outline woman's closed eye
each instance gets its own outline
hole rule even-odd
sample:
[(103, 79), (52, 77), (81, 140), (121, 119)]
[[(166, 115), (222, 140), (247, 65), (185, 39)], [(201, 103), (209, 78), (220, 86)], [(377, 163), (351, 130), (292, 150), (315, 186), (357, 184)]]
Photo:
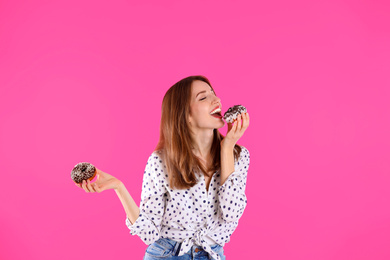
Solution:
[[(207, 98), (205, 97), (204, 97), (198, 100), (203, 100)], [(214, 91), (210, 91), (212, 92), (215, 97), (216, 95)]]

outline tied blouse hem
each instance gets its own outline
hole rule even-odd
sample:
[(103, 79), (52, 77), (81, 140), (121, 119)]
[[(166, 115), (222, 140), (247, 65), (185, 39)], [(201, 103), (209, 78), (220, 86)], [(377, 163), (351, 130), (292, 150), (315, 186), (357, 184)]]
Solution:
[(242, 145), (239, 159), (234, 161), (234, 172), (228, 176), (224, 184), (220, 185), (221, 180), (220, 171), (215, 172), (212, 176), (207, 190), (205, 181), (202, 177), (194, 186), (187, 189), (176, 190), (170, 188), (168, 174), (162, 158), (163, 154), (159, 151), (155, 151), (150, 155), (144, 172), (140, 206), (140, 215), (133, 224), (126, 217), (126, 223), (131, 235), (137, 235), (148, 245), (163, 237), (182, 242), (183, 255), (195, 244), (202, 247), (213, 256), (210, 246), (217, 244), (222, 246), (230, 241), (230, 237), (238, 225), (238, 221), (243, 213), (247, 202), (245, 194), (245, 189), (250, 159), (249, 151)]

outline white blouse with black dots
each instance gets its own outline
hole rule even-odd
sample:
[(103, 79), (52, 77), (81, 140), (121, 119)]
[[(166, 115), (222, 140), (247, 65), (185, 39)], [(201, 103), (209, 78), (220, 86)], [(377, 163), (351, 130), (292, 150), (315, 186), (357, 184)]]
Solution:
[(140, 206), (140, 215), (133, 225), (126, 217), (126, 223), (131, 235), (137, 235), (148, 245), (161, 238), (168, 238), (183, 243), (179, 255), (180, 256), (189, 251), (193, 244), (203, 247), (205, 251), (209, 252), (214, 259), (221, 259), (209, 246), (217, 243), (222, 246), (229, 241), (232, 234), (236, 228), (246, 206), (247, 202), (245, 191), (247, 176), (250, 160), (249, 151), (241, 145), (242, 150), (238, 161), (234, 163), (235, 171), (230, 175), (221, 187), (220, 182), (220, 171), (215, 172), (212, 176), (209, 187), (207, 192), (204, 176), (199, 175), (197, 184), (189, 189), (178, 190), (170, 188), (166, 167), (163, 163), (161, 151), (154, 151), (149, 158), (144, 172)]

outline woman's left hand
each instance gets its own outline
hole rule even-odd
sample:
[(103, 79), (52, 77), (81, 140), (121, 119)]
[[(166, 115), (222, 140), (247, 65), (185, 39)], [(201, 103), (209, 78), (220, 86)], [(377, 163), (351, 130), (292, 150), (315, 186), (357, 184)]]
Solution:
[(240, 139), (248, 127), (249, 125), (249, 113), (242, 113), (242, 114), (238, 116), (236, 120), (232, 123), (228, 123), (228, 131), (226, 135), (222, 141), (221, 142), (221, 148), (228, 147), (233, 149), (238, 140)]

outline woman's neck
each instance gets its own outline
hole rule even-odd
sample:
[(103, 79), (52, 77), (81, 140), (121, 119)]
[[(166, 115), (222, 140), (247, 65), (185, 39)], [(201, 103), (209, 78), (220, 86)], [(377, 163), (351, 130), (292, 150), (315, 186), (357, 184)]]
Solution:
[(213, 131), (206, 131), (208, 132), (203, 132), (199, 133), (194, 136), (193, 137), (192, 149), (195, 155), (204, 159), (207, 159), (210, 155), (211, 148), (213, 140)]

